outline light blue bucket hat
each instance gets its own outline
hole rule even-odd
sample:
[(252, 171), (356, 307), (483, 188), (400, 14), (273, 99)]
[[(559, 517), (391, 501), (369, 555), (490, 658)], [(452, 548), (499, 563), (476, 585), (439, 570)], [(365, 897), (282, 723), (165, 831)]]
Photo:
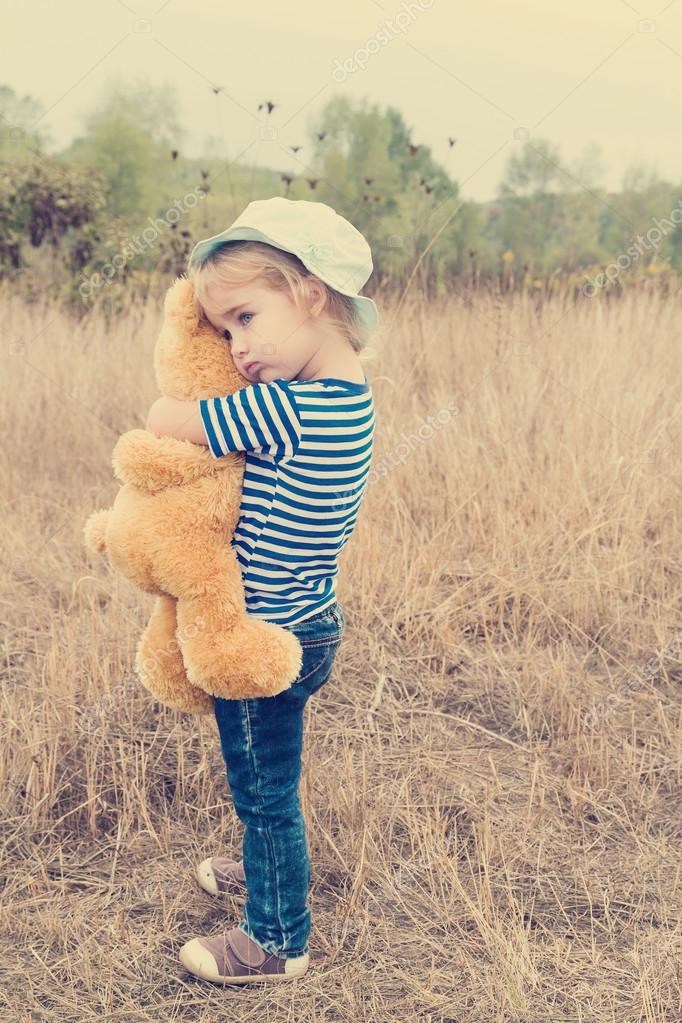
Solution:
[(240, 240), (260, 241), (296, 255), (310, 272), (337, 291), (353, 300), (361, 323), (368, 329), (376, 328), (379, 318), (377, 306), (371, 298), (359, 294), (359, 290), (371, 276), (373, 265), (370, 247), (363, 235), (347, 220), (325, 203), (274, 197), (250, 202), (229, 228), (219, 234), (198, 242), (191, 252), (187, 266), (200, 265), (218, 248), (228, 242)]

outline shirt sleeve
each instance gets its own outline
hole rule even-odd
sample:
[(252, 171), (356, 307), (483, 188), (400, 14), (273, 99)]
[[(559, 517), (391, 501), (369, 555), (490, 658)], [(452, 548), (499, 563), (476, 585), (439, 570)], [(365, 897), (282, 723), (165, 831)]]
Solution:
[(301, 432), (301, 420), (295, 397), (286, 380), (277, 380), (272, 382), (248, 385), (225, 397), (198, 399), (199, 409), (210, 451), (216, 458), (233, 451), (253, 451), (270, 454), (277, 458), (292, 456), (300, 446)]

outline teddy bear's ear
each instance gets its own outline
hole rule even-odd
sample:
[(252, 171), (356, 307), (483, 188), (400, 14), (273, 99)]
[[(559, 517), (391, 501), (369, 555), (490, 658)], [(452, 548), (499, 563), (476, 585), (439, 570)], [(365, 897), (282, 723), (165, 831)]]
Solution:
[(167, 322), (175, 321), (178, 325), (178, 329), (185, 335), (192, 334), (199, 328), (201, 319), (200, 309), (195, 300), (194, 283), (185, 276), (176, 279), (167, 291), (164, 302), (164, 314)]
[(154, 368), (157, 385), (162, 394), (188, 401), (207, 396), (232, 393), (249, 383), (238, 373), (227, 347), (218, 330), (196, 309), (194, 286), (192, 281), (182, 277), (175, 280), (168, 290), (164, 302), (164, 316), (154, 348)]
[(194, 290), (193, 283), (185, 277), (178, 277), (167, 291), (164, 302), (164, 311), (166, 315), (188, 317), (196, 323), (198, 319), (198, 313), (194, 301)]

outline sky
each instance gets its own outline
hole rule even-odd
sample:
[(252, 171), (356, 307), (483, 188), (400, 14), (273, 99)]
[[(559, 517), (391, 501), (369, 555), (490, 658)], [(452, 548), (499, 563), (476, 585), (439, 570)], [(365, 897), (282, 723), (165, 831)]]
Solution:
[[(306, 139), (326, 101), (338, 94), (399, 108), (416, 144), (425, 144), (459, 186), (462, 197), (485, 202), (495, 197), (509, 158), (528, 139), (548, 139), (580, 178), (580, 163), (590, 145), (599, 145), (602, 171), (595, 182), (613, 191), (620, 189), (626, 168), (645, 167), (676, 183), (682, 178), (680, 131), (682, 108), (682, 0), (599, 0), (522, 0), (482, 0), (464, 5), (440, 0), (347, 0), (339, 5), (316, 0), (229, 4), (223, 0), (161, 0), (148, 6), (121, 0), (30, 0), (6, 9), (0, 51), (0, 83), (38, 99), (45, 111), (37, 123), (49, 131), (52, 150), (62, 148), (81, 132), (84, 118), (116, 78), (144, 80), (176, 92), (186, 133), (181, 150), (188, 156), (198, 156), (211, 136), (228, 158), (303, 174)], [(257, 107), (268, 99), (278, 104), (269, 116)], [(287, 149), (291, 144), (304, 146), (296, 157)]]

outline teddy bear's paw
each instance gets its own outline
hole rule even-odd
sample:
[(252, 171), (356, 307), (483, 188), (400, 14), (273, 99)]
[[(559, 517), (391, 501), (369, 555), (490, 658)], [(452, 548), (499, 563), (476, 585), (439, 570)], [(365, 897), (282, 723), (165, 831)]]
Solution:
[(169, 487), (182, 485), (209, 476), (216, 476), (220, 468), (206, 446), (171, 437), (159, 437), (150, 431), (135, 428), (120, 436), (112, 452), (112, 464), (115, 476), (120, 482), (129, 484), (149, 493), (156, 493)]
[(101, 510), (92, 513), (85, 522), (83, 529), (84, 540), (87, 547), (93, 554), (104, 554), (106, 550), (106, 529), (111, 510)]
[(159, 643), (155, 634), (154, 619), (151, 620), (152, 627), (142, 636), (137, 649), (135, 663), (136, 672), (144, 687), (160, 702), (178, 711), (195, 714), (213, 713), (214, 701), (210, 694), (192, 684), (188, 679), (182, 655), (176, 643)]
[[(207, 692), (222, 698), (250, 698), (276, 695), (289, 687), (299, 674), (302, 662), (302, 648), (294, 634), (274, 624), (242, 615), (232, 628), (198, 633), (181, 641), (184, 662), (190, 681)], [(182, 615), (180, 601), (178, 619), (180, 623)], [(180, 627), (178, 635), (182, 636), (184, 630)]]

